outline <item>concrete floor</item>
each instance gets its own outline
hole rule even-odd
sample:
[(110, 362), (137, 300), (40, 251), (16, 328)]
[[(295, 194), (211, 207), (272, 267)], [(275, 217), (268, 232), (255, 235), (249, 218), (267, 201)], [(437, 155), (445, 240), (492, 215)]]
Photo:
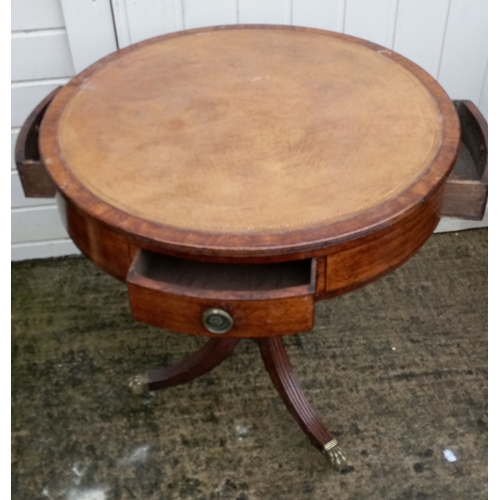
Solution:
[[(396, 272), (360, 290), (316, 305), (315, 330), (285, 340), (306, 394), (348, 454), (356, 470), (345, 475), (335, 473), (321, 454), (309, 444), (273, 389), (253, 342), (243, 341), (231, 357), (211, 373), (191, 383), (143, 397), (131, 397), (126, 387), (129, 376), (178, 360), (202, 344), (204, 340), (153, 328), (134, 322), (130, 317), (125, 286), (100, 272), (82, 257), (17, 263), (12, 264), (12, 498), (86, 500), (137, 499), (261, 500), (314, 499), (474, 500), (487, 498), (487, 229), (434, 235), (420, 252)], [(451, 463), (442, 452), (449, 449), (457, 459)]]

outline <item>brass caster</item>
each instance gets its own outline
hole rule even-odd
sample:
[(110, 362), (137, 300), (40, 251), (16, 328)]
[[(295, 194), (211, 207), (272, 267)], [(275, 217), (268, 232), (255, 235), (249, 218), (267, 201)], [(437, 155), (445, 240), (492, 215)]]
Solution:
[(131, 393), (138, 396), (146, 394), (149, 390), (148, 375), (146, 374), (140, 374), (142, 375), (137, 375), (131, 378), (128, 384), (129, 389)]
[(324, 445), (324, 450), (323, 452), (331, 462), (334, 469), (338, 472), (345, 473), (350, 472), (355, 469), (348, 465), (347, 458), (344, 452), (338, 445), (338, 441), (334, 439)]

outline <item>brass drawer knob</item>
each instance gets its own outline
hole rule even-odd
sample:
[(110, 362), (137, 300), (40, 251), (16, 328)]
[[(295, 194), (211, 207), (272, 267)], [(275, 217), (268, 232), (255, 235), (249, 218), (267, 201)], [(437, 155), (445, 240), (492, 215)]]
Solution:
[(229, 331), (233, 327), (234, 323), (233, 319), (230, 314), (225, 311), (221, 309), (215, 308), (211, 308), (204, 311), (202, 315), (202, 320), (203, 324), (208, 331), (215, 334), (223, 334)]

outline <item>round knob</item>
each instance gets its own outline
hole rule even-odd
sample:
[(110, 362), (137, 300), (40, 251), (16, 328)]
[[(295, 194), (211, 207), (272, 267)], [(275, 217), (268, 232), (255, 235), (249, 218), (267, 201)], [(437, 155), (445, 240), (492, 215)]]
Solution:
[(234, 323), (233, 319), (230, 314), (225, 311), (221, 309), (215, 308), (211, 308), (203, 312), (202, 316), (202, 320), (203, 324), (208, 331), (215, 334), (223, 334), (229, 331), (233, 327)]

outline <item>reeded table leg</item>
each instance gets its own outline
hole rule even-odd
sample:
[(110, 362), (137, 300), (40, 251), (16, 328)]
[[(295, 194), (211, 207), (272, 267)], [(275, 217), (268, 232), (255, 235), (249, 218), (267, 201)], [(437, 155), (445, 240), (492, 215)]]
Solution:
[(329, 457), (335, 470), (340, 472), (352, 470), (347, 464), (346, 457), (329, 431), (317, 415), (304, 394), (297, 379), (281, 338), (277, 337), (270, 337), (257, 340), (264, 363), (274, 385), (284, 402), (287, 408), (304, 432), (315, 446)]
[(129, 384), (129, 388), (133, 393), (138, 395), (188, 382), (210, 371), (226, 359), (234, 350), (239, 342), (239, 339), (231, 338), (211, 338), (203, 347), (183, 360), (170, 366), (151, 371), (145, 374), (133, 377)]
[[(302, 391), (284, 347), (281, 337), (270, 337), (257, 340), (265, 366), (275, 387), (283, 400), (287, 408), (312, 443), (330, 459), (335, 470), (343, 473), (353, 469), (348, 466), (345, 454), (324, 424), (317, 415)], [(158, 390), (188, 382), (208, 372), (217, 366), (233, 352), (240, 340), (235, 338), (211, 338), (203, 347), (183, 360), (175, 364), (134, 377), (128, 385), (134, 394), (143, 394), (149, 391)]]

